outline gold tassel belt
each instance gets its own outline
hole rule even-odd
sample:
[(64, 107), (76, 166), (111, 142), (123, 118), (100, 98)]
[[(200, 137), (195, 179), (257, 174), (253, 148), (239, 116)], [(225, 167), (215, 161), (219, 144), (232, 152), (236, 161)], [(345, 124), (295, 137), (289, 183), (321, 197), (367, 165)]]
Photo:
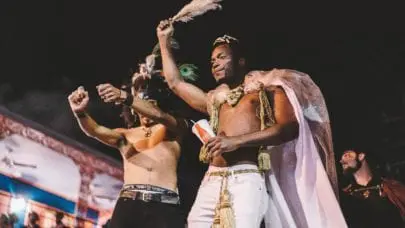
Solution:
[(215, 209), (214, 220), (211, 228), (235, 228), (235, 223), (234, 212), (232, 206), (231, 198), (230, 194), (228, 190), (228, 183), (227, 181), (229, 176), (241, 174), (254, 173), (261, 174), (262, 172), (257, 169), (243, 169), (239, 170), (235, 170), (229, 171), (230, 170), (207, 172), (206, 175), (209, 176), (218, 176), (222, 177), (221, 185), (220, 190), (220, 196)]
[(227, 171), (219, 171), (207, 172), (206, 175), (209, 176), (219, 176), (226, 177), (239, 174), (252, 173), (256, 173), (261, 174), (262, 172), (256, 169), (241, 169), (243, 170)]

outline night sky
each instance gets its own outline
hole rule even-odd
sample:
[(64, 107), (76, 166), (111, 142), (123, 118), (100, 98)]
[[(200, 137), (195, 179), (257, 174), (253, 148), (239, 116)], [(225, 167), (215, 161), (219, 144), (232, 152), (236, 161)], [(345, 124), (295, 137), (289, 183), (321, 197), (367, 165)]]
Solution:
[[(238, 0), (224, 0), (222, 11), (211, 12), (187, 24), (176, 24), (175, 37), (181, 44), (181, 60), (199, 65), (201, 78), (200, 84), (205, 90), (214, 87), (209, 70), (209, 61), (212, 41), (218, 36), (226, 34), (238, 37), (247, 47), (248, 64), (254, 69), (288, 68), (308, 73), (323, 91), (330, 112), (336, 155), (340, 154), (344, 148), (359, 144), (371, 148), (378, 158), (390, 162), (405, 160), (405, 109), (404, 75), (405, 50), (404, 17), (397, 6), (347, 5), (331, 5), (284, 3), (280, 1)], [(119, 116), (121, 109), (109, 104), (103, 104), (96, 94), (95, 86), (101, 83), (109, 82), (117, 86), (130, 78), (131, 69), (135, 69), (157, 42), (156, 27), (160, 20), (173, 16), (189, 1), (181, 0), (159, 1), (155, 0), (118, 2), (84, 1), (2, 1), (0, 8), (0, 51), (0, 104), (14, 112), (111, 156), (120, 159), (118, 152), (87, 137), (81, 132), (68, 106), (67, 95), (81, 84), (90, 92), (90, 114), (101, 124), (114, 128), (124, 126)], [(197, 150), (189, 160), (197, 160)]]

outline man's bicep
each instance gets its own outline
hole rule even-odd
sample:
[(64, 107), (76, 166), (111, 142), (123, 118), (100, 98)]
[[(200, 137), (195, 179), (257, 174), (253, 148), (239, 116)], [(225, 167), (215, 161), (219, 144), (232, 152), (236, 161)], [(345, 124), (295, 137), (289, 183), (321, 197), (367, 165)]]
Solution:
[(201, 112), (206, 113), (207, 113), (207, 95), (203, 90), (192, 84), (184, 81), (181, 81), (174, 89), (175, 93), (180, 97), (189, 105), (193, 108)]
[(275, 119), (278, 124), (282, 124), (286, 123), (297, 122), (296, 115), (295, 117), (294, 109), (285, 92), (282, 88), (278, 87), (276, 87), (276, 88), (272, 90), (273, 98), (274, 109), (274, 113)]
[(115, 147), (117, 146), (117, 141), (121, 136), (124, 133), (120, 131), (122, 130), (120, 129), (111, 129), (103, 126), (99, 126), (95, 129), (95, 133), (94, 137), (101, 142), (110, 146)]

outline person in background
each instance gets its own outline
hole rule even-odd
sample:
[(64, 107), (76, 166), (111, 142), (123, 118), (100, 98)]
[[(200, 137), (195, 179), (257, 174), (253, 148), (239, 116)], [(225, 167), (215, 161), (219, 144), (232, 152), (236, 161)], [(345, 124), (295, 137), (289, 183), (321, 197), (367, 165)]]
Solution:
[(63, 223), (64, 213), (60, 212), (56, 212), (55, 217), (55, 223), (56, 223), (54, 227), (55, 228), (67, 228), (67, 226)]
[(28, 218), (28, 224), (23, 228), (39, 228), (41, 227), (37, 224), (39, 221), (39, 215), (35, 212), (33, 211), (29, 213)]
[(370, 154), (360, 149), (349, 149), (344, 151), (340, 161), (342, 167), (343, 173), (351, 179), (350, 184), (343, 188), (342, 201), (342, 209), (345, 215), (348, 224), (350, 228), (361, 228), (365, 227), (369, 228), (380, 227), (401, 228), (405, 227), (404, 219), (405, 213), (405, 185), (395, 180), (382, 177), (376, 168), (373, 160)]

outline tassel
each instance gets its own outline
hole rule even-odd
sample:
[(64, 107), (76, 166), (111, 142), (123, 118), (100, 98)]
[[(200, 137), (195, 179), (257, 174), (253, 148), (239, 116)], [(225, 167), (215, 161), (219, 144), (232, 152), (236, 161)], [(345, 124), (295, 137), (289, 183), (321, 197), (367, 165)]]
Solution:
[(209, 159), (207, 151), (206, 145), (203, 145), (200, 150), (199, 156), (199, 160), (204, 163), (209, 163)]
[(235, 226), (235, 220), (231, 202), (229, 192), (227, 188), (227, 180), (228, 176), (222, 176), (222, 180), (220, 192), (219, 202), (218, 202), (215, 210), (215, 214), (213, 223), (212, 228), (234, 228)]
[(211, 227), (212, 228), (221, 228), (220, 223), (220, 207), (218, 204), (215, 210), (215, 214), (213, 224)]
[(222, 194), (221, 193), (220, 208), (220, 227), (223, 228), (234, 228), (235, 226), (235, 222), (233, 210), (231, 206), (230, 197), (228, 190), (224, 190)]
[(265, 172), (270, 170), (271, 169), (271, 165), (270, 154), (266, 151), (261, 148), (259, 152), (258, 159), (259, 171)]
[(214, 132), (215, 133), (217, 133), (219, 125), (219, 110), (222, 104), (216, 103), (216, 102), (210, 107), (212, 107), (211, 110), (212, 110), (210, 114), (210, 125)]
[[(265, 128), (271, 126), (275, 123), (274, 115), (273, 117), (271, 106), (266, 94), (265, 89), (264, 91), (263, 87), (259, 93), (260, 105), (260, 110), (261, 130), (267, 129)], [(258, 160), (259, 170), (263, 172), (265, 172), (271, 169), (271, 163), (269, 151), (266, 151), (263, 146), (259, 149)], [(269, 122), (267, 125), (266, 122), (266, 115), (267, 117)]]

